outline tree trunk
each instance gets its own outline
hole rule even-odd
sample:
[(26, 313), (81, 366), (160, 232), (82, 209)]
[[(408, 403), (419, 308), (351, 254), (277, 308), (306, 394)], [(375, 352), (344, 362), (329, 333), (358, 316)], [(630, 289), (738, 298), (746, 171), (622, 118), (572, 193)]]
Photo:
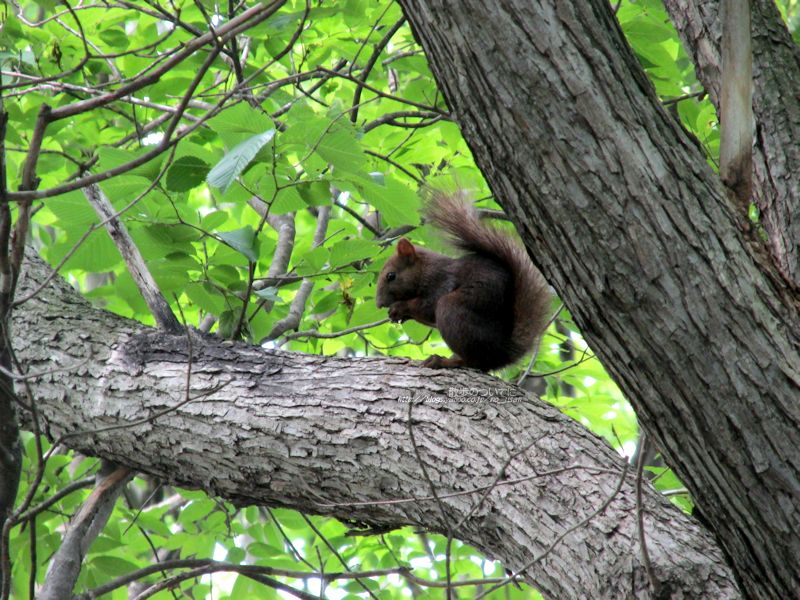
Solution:
[[(389, 527), (412, 524), (431, 531), (446, 532), (477, 508), (453, 534), (515, 569), (546, 552), (558, 537), (597, 510), (621, 482), (621, 487), (606, 510), (556, 543), (551, 552), (528, 571), (528, 579), (548, 596), (563, 598), (649, 597), (648, 580), (639, 558), (633, 474), (622, 479), (624, 461), (604, 442), (553, 408), (490, 376), (463, 369), (436, 373), (400, 359), (347, 359), (275, 351), (203, 337), (172, 336), (92, 308), (58, 278), (15, 314), (15, 328), (19, 359), (37, 376), (33, 381), (43, 432), (69, 446), (155, 476), (169, 483), (204, 489), (240, 504), (286, 506), (310, 513), (331, 515), (362, 526)], [(644, 523), (654, 573), (674, 597), (738, 598), (735, 583), (710, 535), (648, 486), (644, 499)], [(49, 271), (38, 259), (30, 258), (26, 267), (22, 295), (39, 286)], [(433, 500), (418, 460), (423, 460), (442, 505)], [(420, 453), (415, 452), (408, 426), (410, 407), (414, 436)], [(413, 405), (401, 399), (412, 396), (429, 401)], [(495, 487), (481, 503), (486, 486)]]
[[(800, 188), (797, 175), (797, 166), (800, 162), (800, 86), (800, 48), (796, 45), (781, 18), (774, 0), (751, 0), (752, 17), (754, 90), (753, 105), (756, 122), (756, 136), (754, 152), (754, 199), (761, 211), (761, 220), (769, 239), (768, 244), (774, 260), (783, 274), (796, 288), (800, 286)], [(719, 110), (721, 79), (719, 0), (665, 0), (665, 5), (696, 67), (696, 75)]]
[[(745, 237), (746, 216), (727, 204), (716, 175), (659, 103), (650, 84), (627, 45), (606, 0), (571, 2), (401, 0), (405, 13), (428, 56), (433, 71), (484, 175), (518, 228), (534, 258), (564, 300), (587, 339), (635, 407), (640, 420), (694, 496), (714, 530), (747, 595), (759, 598), (795, 598), (800, 585), (797, 557), (800, 553), (800, 367), (797, 302), (758, 240)], [(797, 184), (797, 169), (784, 175)]]

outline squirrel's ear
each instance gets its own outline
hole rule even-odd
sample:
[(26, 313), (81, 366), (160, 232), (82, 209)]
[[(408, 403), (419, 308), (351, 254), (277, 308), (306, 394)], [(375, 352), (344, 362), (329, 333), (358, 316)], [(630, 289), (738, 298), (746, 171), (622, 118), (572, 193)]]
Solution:
[(402, 257), (411, 258), (415, 257), (415, 249), (413, 245), (410, 241), (405, 238), (401, 238), (397, 245), (397, 254)]

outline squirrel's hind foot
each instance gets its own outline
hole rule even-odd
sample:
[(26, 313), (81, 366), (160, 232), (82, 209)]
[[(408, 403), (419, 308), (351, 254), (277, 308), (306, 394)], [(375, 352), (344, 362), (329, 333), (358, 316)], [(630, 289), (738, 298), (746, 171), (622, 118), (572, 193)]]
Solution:
[(464, 361), (459, 357), (454, 355), (453, 357), (447, 358), (437, 355), (432, 355), (423, 361), (422, 367), (434, 369), (464, 367)]

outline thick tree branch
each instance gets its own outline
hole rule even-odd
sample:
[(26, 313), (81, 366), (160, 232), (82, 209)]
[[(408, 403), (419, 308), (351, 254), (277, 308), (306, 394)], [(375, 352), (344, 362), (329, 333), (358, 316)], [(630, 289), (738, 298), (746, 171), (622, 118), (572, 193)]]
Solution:
[[(409, 441), (406, 397), (450, 399), (444, 402), (422, 402), (413, 411), (412, 427), (424, 462), (450, 523), (464, 522), (454, 534), (516, 569), (548, 550), (548, 557), (529, 572), (529, 580), (553, 597), (618, 597), (633, 593), (646, 598), (647, 580), (636, 551), (635, 481), (629, 475), (606, 511), (549, 548), (565, 531), (596, 511), (619, 482), (623, 462), (605, 443), (550, 406), (523, 396), (521, 391), (489, 376), (467, 371), (433, 372), (399, 359), (344, 359), (275, 351), (199, 337), (192, 342), (191, 402), (186, 402), (187, 337), (170, 336), (90, 307), (57, 277), (15, 317), (20, 357), (34, 373), (89, 359), (87, 366), (34, 382), (38, 408), (46, 433), (85, 453), (100, 456), (175, 484), (205, 489), (238, 503), (289, 507), (383, 528), (412, 523), (426, 530), (445, 531), (445, 524), (435, 507)], [(649, 487), (643, 499), (650, 557), (655, 571), (664, 583), (685, 596), (738, 597), (732, 578), (707, 534)], [(35, 288), (48, 272), (38, 259), (31, 258), (21, 285)], [(528, 444), (532, 449), (511, 460), (500, 478), (497, 471), (510, 455)]]

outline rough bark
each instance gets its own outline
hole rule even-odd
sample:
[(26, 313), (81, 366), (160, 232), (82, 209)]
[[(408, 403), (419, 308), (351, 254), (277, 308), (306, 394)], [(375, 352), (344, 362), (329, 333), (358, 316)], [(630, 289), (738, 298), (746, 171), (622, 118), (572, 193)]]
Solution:
[[(33, 382), (44, 431), (74, 448), (184, 486), (198, 487), (236, 502), (284, 506), (377, 527), (411, 524), (442, 533), (448, 526), (422, 474), (408, 431), (409, 403), (398, 400), (404, 396), (446, 397), (449, 390), (473, 390), (457, 401), (415, 404), (412, 419), (416, 441), (451, 526), (468, 514), (482, 493), (446, 496), (493, 484), (503, 463), (514, 453), (501, 482), (455, 534), (514, 569), (544, 552), (555, 538), (600, 507), (620, 480), (622, 460), (604, 442), (555, 409), (488, 375), (461, 370), (437, 373), (398, 359), (347, 359), (274, 351), (194, 335), (190, 350), (186, 336), (172, 336), (92, 308), (58, 278), (16, 313), (15, 328), (19, 355), (32, 373), (41, 373)], [(606, 512), (571, 533), (529, 572), (529, 580), (548, 596), (568, 598), (649, 597), (636, 534), (635, 486), (630, 473)], [(739, 597), (731, 575), (709, 535), (649, 487), (644, 498), (646, 536), (654, 571), (673, 597)], [(30, 259), (22, 286), (34, 290), (47, 274), (39, 259)], [(186, 396), (186, 376), (190, 353), (192, 368), (188, 403)], [(418, 498), (390, 505), (381, 501)], [(481, 396), (492, 393), (494, 403)]]
[[(744, 238), (742, 217), (725, 202), (718, 179), (661, 106), (604, 0), (572, 2), (400, 0), (405, 12), (429, 59), (433, 71), (484, 175), (522, 234), (534, 259), (564, 300), (587, 339), (636, 408), (640, 421), (691, 491), (714, 530), (747, 595), (759, 598), (794, 598), (800, 585), (796, 556), (800, 555), (800, 366), (797, 304), (756, 241)], [(762, 130), (781, 127), (780, 123), (759, 123)], [(784, 175), (796, 185), (797, 172)], [(762, 78), (767, 67), (756, 61)]]
[[(754, 199), (761, 211), (761, 219), (769, 239), (769, 248), (776, 263), (784, 276), (796, 286), (800, 285), (800, 189), (797, 176), (797, 166), (800, 162), (800, 88), (800, 51), (783, 22), (773, 0), (751, 0), (754, 89), (753, 106), (756, 123), (756, 136), (754, 152)], [(665, 0), (665, 5), (695, 65), (697, 77), (709, 93), (710, 98), (719, 111), (721, 83), (721, 26), (719, 14), (719, 0)]]

